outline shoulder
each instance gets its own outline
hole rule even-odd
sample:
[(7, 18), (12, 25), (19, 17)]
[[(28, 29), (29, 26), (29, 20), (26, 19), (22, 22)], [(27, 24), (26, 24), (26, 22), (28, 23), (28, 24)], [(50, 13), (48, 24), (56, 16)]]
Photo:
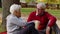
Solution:
[(55, 19), (57, 18), (53, 15), (47, 12), (46, 11), (46, 15), (48, 18)]
[(6, 19), (9, 20), (17, 20), (17, 17), (12, 15), (8, 15)]
[(33, 11), (32, 13), (31, 11), (31, 14), (35, 14), (36, 12), (37, 11)]
[(36, 13), (36, 11), (34, 11), (29, 14), (31, 15), (35, 15)]
[(50, 13), (46, 12), (45, 11), (45, 15), (52, 15)]

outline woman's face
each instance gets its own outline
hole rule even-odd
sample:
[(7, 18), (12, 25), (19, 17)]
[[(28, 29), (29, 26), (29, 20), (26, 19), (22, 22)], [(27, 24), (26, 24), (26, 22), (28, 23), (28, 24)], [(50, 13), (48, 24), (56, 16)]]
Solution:
[(18, 17), (21, 17), (21, 13), (19, 9), (18, 11), (15, 11), (15, 15)]

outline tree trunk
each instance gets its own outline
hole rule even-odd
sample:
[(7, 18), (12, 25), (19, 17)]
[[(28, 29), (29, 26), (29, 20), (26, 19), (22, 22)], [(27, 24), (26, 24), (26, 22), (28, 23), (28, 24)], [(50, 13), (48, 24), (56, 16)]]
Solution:
[(1, 6), (1, 0), (0, 1), (0, 8)]
[(6, 23), (6, 17), (10, 14), (9, 9), (12, 4), (20, 4), (20, 1), (18, 0), (1, 0), (2, 2), (2, 12), (3, 10), (2, 15), (2, 25), (5, 29)]
[(59, 4), (57, 4), (57, 9), (59, 9)]

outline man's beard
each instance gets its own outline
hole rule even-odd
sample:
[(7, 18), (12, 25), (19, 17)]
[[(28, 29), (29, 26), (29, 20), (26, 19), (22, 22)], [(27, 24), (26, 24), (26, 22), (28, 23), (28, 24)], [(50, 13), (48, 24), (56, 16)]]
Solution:
[(37, 15), (39, 16), (43, 16), (44, 14), (44, 12), (43, 12), (39, 14)]

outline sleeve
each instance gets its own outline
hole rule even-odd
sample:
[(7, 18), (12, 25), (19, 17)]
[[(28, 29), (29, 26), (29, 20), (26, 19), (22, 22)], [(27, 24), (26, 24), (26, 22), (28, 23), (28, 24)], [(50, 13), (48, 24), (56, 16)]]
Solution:
[(10, 20), (12, 24), (15, 24), (19, 26), (25, 26), (27, 23), (25, 21), (21, 20), (19, 20), (15, 18), (16, 19), (12, 19)]
[(27, 22), (28, 22), (32, 21), (34, 17), (33, 12), (29, 15), (29, 16), (27, 20)]
[(55, 24), (57, 19), (53, 16), (48, 13), (47, 12), (47, 16), (49, 20), (49, 21), (47, 26), (51, 27)]

